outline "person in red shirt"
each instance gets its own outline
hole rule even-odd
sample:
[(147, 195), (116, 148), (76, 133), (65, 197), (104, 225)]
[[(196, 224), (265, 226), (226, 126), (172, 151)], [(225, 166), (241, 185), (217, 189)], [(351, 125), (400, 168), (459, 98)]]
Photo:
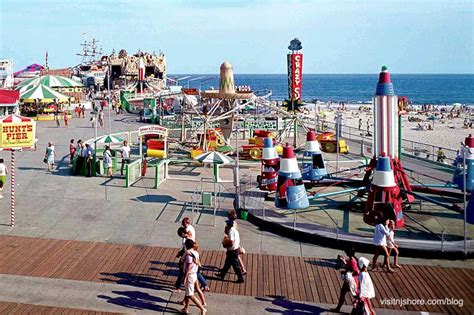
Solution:
[(69, 147), (70, 157), (70, 161), (71, 165), (73, 163), (73, 159), (76, 151), (76, 148), (74, 144), (74, 139), (72, 139), (71, 138)]
[(66, 128), (68, 125), (68, 121), (69, 119), (67, 111), (66, 113), (65, 111), (64, 115), (63, 119), (64, 117), (64, 121)]
[(344, 268), (341, 272), (341, 276), (344, 281), (340, 291), (340, 295), (338, 305), (334, 308), (330, 310), (333, 312), (339, 312), (341, 308), (345, 301), (345, 296), (350, 291), (354, 298), (357, 294), (358, 282), (359, 269), (355, 252), (354, 248), (348, 248), (344, 251), (348, 257), (338, 256), (338, 264), (344, 266)]

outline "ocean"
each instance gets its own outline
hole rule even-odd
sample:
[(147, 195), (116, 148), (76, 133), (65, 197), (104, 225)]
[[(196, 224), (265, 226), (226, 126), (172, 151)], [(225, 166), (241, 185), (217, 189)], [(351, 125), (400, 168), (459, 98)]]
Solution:
[[(415, 104), (446, 104), (451, 105), (455, 103), (474, 105), (474, 74), (392, 74), (391, 76), (396, 95), (406, 96)], [(378, 74), (303, 74), (303, 99), (307, 101), (341, 101), (353, 103), (362, 102), (369, 102), (375, 92)], [(287, 98), (287, 76), (283, 74), (235, 74), (235, 85), (250, 85), (252, 90), (256, 91), (268, 89), (272, 90), (272, 100), (282, 100)], [(191, 75), (189, 86), (203, 89), (211, 87), (218, 88), (218, 75)], [(188, 85), (187, 78), (179, 82), (183, 85)], [(171, 75), (171, 77), (184, 77), (188, 75)], [(192, 80), (200, 77), (207, 77), (201, 80)]]

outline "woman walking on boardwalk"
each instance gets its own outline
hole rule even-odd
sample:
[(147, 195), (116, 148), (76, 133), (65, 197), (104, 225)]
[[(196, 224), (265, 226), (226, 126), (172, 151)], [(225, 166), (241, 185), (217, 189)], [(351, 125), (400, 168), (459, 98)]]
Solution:
[[(194, 246), (195, 242), (190, 239), (185, 240), (186, 255), (184, 261), (185, 285), (186, 289), (184, 303), (185, 303), (184, 307), (181, 311), (185, 314), (189, 314), (189, 307), (190, 301), (193, 301), (196, 306), (201, 310), (201, 314), (206, 314), (207, 310), (199, 300), (194, 296), (194, 292), (196, 288), (197, 280), (197, 273), (200, 262), (199, 261), (199, 253), (194, 250)], [(203, 302), (205, 303), (205, 299)]]
[(389, 234), (387, 237), (387, 245), (389, 261), (392, 251), (394, 254), (394, 265), (392, 265), (396, 268), (400, 268), (401, 267), (398, 263), (398, 258), (399, 254), (398, 245), (395, 243), (394, 238), (394, 232), (395, 224), (394, 220), (390, 220), (388, 226), (389, 230)]
[(370, 261), (364, 257), (360, 257), (358, 261), (360, 272), (358, 278), (359, 282), (358, 293), (358, 297), (357, 301), (354, 305), (354, 309), (352, 314), (363, 315), (375, 315), (375, 312), (372, 306), (371, 299), (375, 297), (375, 289), (372, 281), (368, 271), (368, 267), (370, 263)]
[(351, 293), (354, 298), (358, 292), (358, 281), (359, 269), (357, 259), (355, 256), (355, 252), (354, 248), (349, 248), (345, 250), (347, 257), (338, 256), (337, 264), (342, 264), (344, 268), (341, 272), (341, 276), (344, 281), (340, 291), (339, 301), (337, 306), (330, 311), (335, 312), (339, 312), (341, 308), (345, 301), (345, 297), (348, 292), (352, 292)]
[(48, 171), (52, 172), (54, 168), (55, 158), (55, 148), (52, 142), (48, 142), (48, 146), (46, 149), (44, 160), (47, 164), (48, 167)]
[(392, 273), (395, 271), (390, 267), (389, 260), (389, 253), (387, 247), (387, 236), (389, 235), (389, 231), (388, 227), (389, 219), (385, 219), (387, 220), (381, 222), (375, 226), (373, 241), (373, 244), (377, 246), (375, 254), (373, 258), (372, 265), (373, 270), (377, 270), (377, 260), (380, 254), (384, 254), (384, 263), (387, 267), (387, 271)]

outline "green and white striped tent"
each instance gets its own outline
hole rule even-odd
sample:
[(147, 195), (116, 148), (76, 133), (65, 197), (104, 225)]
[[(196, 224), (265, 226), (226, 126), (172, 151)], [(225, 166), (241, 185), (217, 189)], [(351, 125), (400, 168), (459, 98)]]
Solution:
[(21, 93), (29, 89), (34, 86), (41, 84), (48, 87), (53, 88), (69, 88), (82, 87), (84, 85), (71, 79), (63, 76), (47, 75), (28, 79), (19, 84), (16, 89)]
[(50, 103), (56, 100), (60, 102), (64, 102), (68, 101), (69, 97), (56, 91), (49, 87), (41, 84), (39, 84), (30, 88), (24, 92), (20, 93), (20, 100), (24, 103), (35, 103), (38, 98), (41, 103)]
[(99, 144), (106, 144), (119, 143), (123, 142), (123, 139), (112, 135), (105, 135), (96, 139), (95, 142)]

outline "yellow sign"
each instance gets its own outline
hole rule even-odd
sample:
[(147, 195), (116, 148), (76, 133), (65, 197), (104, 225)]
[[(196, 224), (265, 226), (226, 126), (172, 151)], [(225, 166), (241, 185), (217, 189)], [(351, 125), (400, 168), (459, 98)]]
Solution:
[(12, 123), (0, 122), (0, 148), (6, 149), (13, 148), (30, 148), (34, 147), (35, 137), (35, 121), (29, 121), (27, 122), (16, 122)]

